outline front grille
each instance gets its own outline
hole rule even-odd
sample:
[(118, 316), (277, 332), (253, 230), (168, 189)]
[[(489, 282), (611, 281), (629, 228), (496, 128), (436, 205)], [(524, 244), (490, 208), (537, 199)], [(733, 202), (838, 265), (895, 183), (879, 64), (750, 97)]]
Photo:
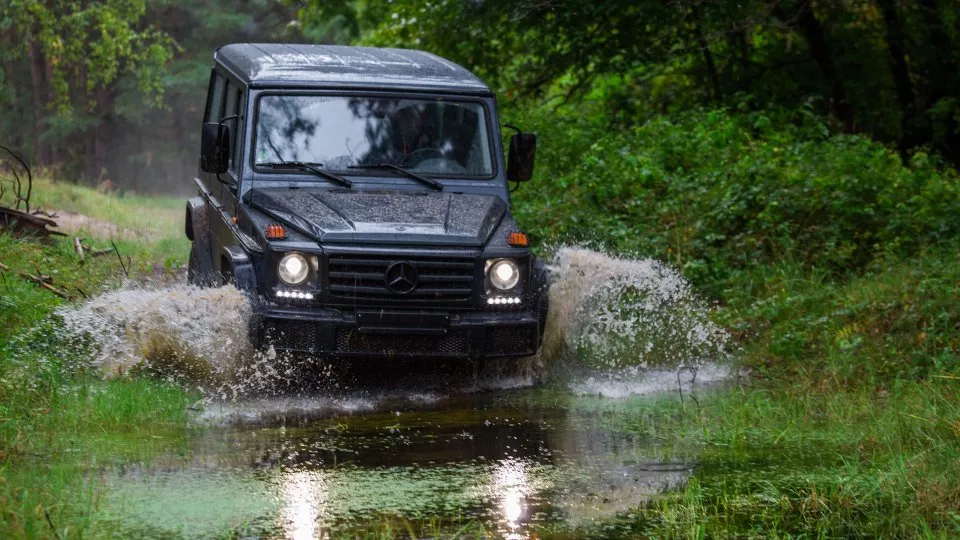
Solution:
[(278, 320), (274, 320), (264, 324), (265, 340), (279, 349), (309, 352), (317, 350), (320, 343), (320, 334), (317, 324), (309, 322)]
[[(446, 256), (431, 258), (414, 256), (386, 255), (330, 254), (327, 261), (328, 290), (333, 304), (347, 305), (404, 306), (428, 306), (450, 308), (466, 308), (470, 305), (477, 264), (475, 258)], [(418, 280), (417, 287), (405, 294), (399, 294), (387, 288), (386, 273), (392, 264), (406, 262), (416, 269)]]
[(465, 354), (467, 341), (465, 333), (461, 331), (453, 332), (440, 336), (417, 335), (365, 334), (356, 330), (341, 328), (337, 332), (336, 341), (337, 351), (343, 353), (362, 353), (382, 355), (433, 355), (452, 356)]
[(536, 327), (532, 325), (522, 326), (495, 326), (488, 329), (487, 334), (486, 354), (491, 355), (522, 354), (534, 354), (536, 345)]

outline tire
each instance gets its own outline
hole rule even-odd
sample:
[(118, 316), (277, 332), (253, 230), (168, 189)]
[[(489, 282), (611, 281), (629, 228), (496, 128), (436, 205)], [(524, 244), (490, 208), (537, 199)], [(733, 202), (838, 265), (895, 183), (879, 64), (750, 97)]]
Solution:
[(200, 285), (198, 277), (196, 247), (195, 243), (192, 243), (188, 261), (187, 276), (187, 281), (188, 285)]
[(208, 287), (218, 285), (213, 275), (209, 270), (205, 270), (202, 266), (197, 248), (196, 241), (191, 246), (188, 262), (187, 275), (187, 284), (201, 287)]

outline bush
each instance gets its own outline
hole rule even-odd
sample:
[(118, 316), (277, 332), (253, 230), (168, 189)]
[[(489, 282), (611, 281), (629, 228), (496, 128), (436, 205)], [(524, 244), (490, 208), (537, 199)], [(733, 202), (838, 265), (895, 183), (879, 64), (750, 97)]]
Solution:
[(626, 131), (609, 128), (602, 118), (533, 112), (521, 120), (541, 135), (537, 179), (517, 192), (518, 221), (536, 236), (550, 242), (593, 241), (617, 251), (656, 257), (674, 264), (698, 285), (718, 297), (731, 283), (732, 273), (762, 264), (789, 262), (806, 269), (819, 268), (839, 276), (862, 270), (879, 255), (908, 256), (960, 233), (960, 184), (956, 173), (943, 168), (927, 154), (915, 154), (909, 167), (904, 165), (895, 151), (861, 136), (831, 135), (818, 118), (807, 111), (733, 112), (721, 109), (691, 111), (669, 117), (657, 117)]
[(754, 369), (755, 375), (775, 381), (793, 381), (823, 389), (863, 384), (889, 387), (897, 379), (953, 377), (960, 373), (960, 267), (957, 263), (958, 248), (939, 248), (898, 264), (880, 260), (860, 276), (846, 282), (831, 282), (823, 272), (805, 274), (796, 266), (763, 267), (737, 279), (745, 285), (738, 293), (728, 295), (728, 307), (720, 313), (746, 344), (742, 362)]

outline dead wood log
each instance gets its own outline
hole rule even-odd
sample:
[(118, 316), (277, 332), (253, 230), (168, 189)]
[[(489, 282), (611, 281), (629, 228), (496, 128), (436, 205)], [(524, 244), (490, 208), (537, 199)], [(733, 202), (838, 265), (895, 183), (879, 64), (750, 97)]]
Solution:
[(30, 236), (35, 236), (46, 237), (52, 235), (67, 236), (59, 231), (54, 231), (47, 228), (49, 226), (56, 227), (57, 223), (50, 219), (7, 207), (0, 206), (0, 229), (4, 229), (9, 230), (15, 237)]

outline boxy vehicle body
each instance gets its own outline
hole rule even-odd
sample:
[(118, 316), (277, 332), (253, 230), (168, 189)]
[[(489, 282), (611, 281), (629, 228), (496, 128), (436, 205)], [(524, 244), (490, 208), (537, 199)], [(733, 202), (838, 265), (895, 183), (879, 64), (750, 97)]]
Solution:
[(509, 185), (531, 179), (536, 137), (519, 132), (511, 138), (509, 164), (504, 155), (495, 99), (489, 88), (463, 67), (421, 51), (312, 45), (234, 44), (217, 49), (205, 110), (196, 196), (187, 203), (186, 234), (192, 242), (188, 280), (197, 285), (235, 284), (254, 304), (249, 334), (257, 346), (339, 357), (411, 356), (478, 359), (535, 354), (541, 342), (547, 307), (547, 269), (532, 253), (510, 212)]

